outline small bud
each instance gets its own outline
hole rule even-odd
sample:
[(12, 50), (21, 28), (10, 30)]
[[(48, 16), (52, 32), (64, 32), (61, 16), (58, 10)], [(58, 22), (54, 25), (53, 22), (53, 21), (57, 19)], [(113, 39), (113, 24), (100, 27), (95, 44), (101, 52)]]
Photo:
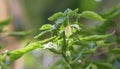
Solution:
[(83, 61), (79, 60), (77, 61), (80, 63)]
[(53, 48), (57, 50), (58, 49), (57, 45), (52, 42), (48, 42), (50, 43), (45, 44), (43, 49), (48, 49)]
[(66, 56), (71, 56), (71, 54), (69, 50), (67, 51), (66, 52)]
[(67, 27), (66, 25), (65, 32), (66, 37), (70, 37), (72, 35), (72, 31), (70, 25), (68, 25)]

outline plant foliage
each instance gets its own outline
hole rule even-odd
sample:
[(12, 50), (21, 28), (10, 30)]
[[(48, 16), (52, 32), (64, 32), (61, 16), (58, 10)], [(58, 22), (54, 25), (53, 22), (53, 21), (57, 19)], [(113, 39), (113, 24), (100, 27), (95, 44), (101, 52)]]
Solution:
[[(21, 49), (6, 52), (1, 55), (0, 56), (0, 65), (5, 69), (7, 69), (6, 66), (13, 62), (22, 56), (26, 53), (32, 51), (32, 50), (41, 48), (43, 49), (47, 49), (56, 54), (62, 56), (61, 60), (57, 62), (56, 63), (55, 65), (50, 67), (52, 69), (115, 69), (112, 62), (113, 61), (111, 56), (116, 53), (120, 53), (120, 49), (118, 47), (117, 49), (113, 47), (114, 43), (115, 43), (114, 38), (113, 36), (114, 32), (109, 34), (106, 34), (104, 29), (101, 31), (100, 28), (102, 27), (106, 28), (102, 25), (101, 25), (96, 28), (96, 27), (91, 29), (91, 28), (86, 26), (81, 23), (80, 22), (80, 18), (83, 17), (89, 19), (96, 20), (100, 22), (106, 22), (104, 18), (98, 14), (94, 12), (90, 11), (85, 11), (81, 13), (79, 13), (79, 9), (71, 10), (72, 9), (67, 9), (63, 12), (60, 12), (56, 13), (47, 19), (53, 22), (53, 24), (47, 24), (43, 25), (40, 29), (41, 32), (36, 36), (35, 35), (34, 40), (25, 47)], [(99, 55), (104, 56), (100, 54), (103, 54), (108, 55), (102, 58), (97, 58)], [(96, 51), (100, 49), (102, 48), (102, 51), (98, 52)], [(45, 38), (41, 38), (45, 36), (46, 35), (48, 36)], [(104, 32), (103, 34), (99, 32)], [(6, 57), (8, 58), (9, 56), (9, 59), (6, 59)], [(112, 41), (109, 40), (113, 39)], [(6, 63), (7, 61), (7, 65)]]

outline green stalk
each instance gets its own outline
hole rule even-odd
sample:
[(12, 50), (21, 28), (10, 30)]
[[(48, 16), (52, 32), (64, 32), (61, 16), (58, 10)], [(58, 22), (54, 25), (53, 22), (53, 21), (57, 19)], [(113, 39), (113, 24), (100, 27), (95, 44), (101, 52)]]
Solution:
[(73, 69), (72, 66), (67, 58), (63, 52), (62, 55), (64, 59), (67, 63), (70, 69)]
[(1, 61), (0, 60), (0, 65), (1, 69), (10, 69)]

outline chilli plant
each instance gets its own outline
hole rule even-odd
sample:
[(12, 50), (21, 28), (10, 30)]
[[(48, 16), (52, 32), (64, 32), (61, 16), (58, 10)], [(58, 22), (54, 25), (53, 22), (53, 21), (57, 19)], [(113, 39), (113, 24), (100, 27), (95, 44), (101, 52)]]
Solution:
[(119, 50), (118, 48), (114, 48), (113, 46), (115, 42), (114, 41), (114, 36), (113, 38), (114, 31), (109, 34), (105, 33), (99, 33), (96, 29), (96, 27), (94, 28), (89, 27), (82, 24), (81, 18), (87, 19), (94, 20), (100, 23), (101, 26), (97, 27), (99, 28), (102, 26), (107, 19), (102, 18), (101, 16), (94, 12), (90, 11), (85, 11), (81, 13), (79, 13), (79, 9), (71, 10), (72, 9), (68, 9), (63, 12), (58, 12), (47, 19), (51, 21), (51, 24), (45, 24), (38, 30), (42, 31), (38, 35), (34, 37), (33, 41), (28, 44), (23, 48), (16, 50), (5, 52), (4, 53), (0, 55), (0, 66), (4, 69), (9, 69), (8, 66), (9, 65), (13, 62), (18, 59), (26, 53), (36, 49), (42, 48), (43, 49), (47, 49), (52, 52), (58, 55), (61, 55), (61, 59), (56, 62), (53, 66), (50, 66), (50, 69), (115, 69), (114, 65), (113, 64), (114, 52), (118, 52)]

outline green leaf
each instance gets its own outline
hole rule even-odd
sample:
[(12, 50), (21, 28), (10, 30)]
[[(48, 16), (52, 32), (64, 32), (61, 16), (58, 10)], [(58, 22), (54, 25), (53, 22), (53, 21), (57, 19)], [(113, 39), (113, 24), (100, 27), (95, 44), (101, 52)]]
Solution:
[(64, 31), (65, 27), (62, 23), (59, 29), (59, 33), (62, 33)]
[(38, 35), (34, 37), (34, 39), (38, 39), (39, 38), (51, 30), (47, 30), (45, 31), (44, 31), (38, 34)]
[(73, 10), (69, 11), (68, 12), (67, 14), (69, 17), (76, 16), (79, 10), (78, 8), (76, 9), (72, 11)]
[(30, 34), (32, 32), (30, 31), (25, 31), (27, 32), (23, 31), (19, 31), (21, 32), (13, 32), (7, 35), (12, 36), (26, 36)]
[(114, 45), (114, 43), (106, 43), (102, 40), (100, 41), (95, 42), (97, 43), (97, 46), (102, 47), (108, 47)]
[(39, 43), (43, 43), (48, 42), (56, 38), (56, 36), (54, 36), (49, 38), (48, 38), (41, 41), (39, 41)]
[(46, 30), (51, 28), (53, 26), (50, 24), (46, 24), (44, 25), (39, 29), (42, 30)]
[(109, 19), (109, 20), (113, 19), (117, 17), (119, 17), (120, 13), (120, 4), (117, 5), (113, 7), (109, 10), (101, 15), (104, 16), (102, 17)]
[(9, 17), (8, 18), (2, 21), (0, 21), (0, 32), (4, 32), (3, 31), (4, 26), (8, 25), (11, 21), (12, 19), (13, 18)]
[(78, 2), (80, 3), (78, 5), (80, 9), (81, 7), (81, 11), (88, 10), (92, 11), (95, 10), (97, 10), (95, 9), (99, 7), (99, 3), (102, 3), (100, 2), (95, 2), (98, 1), (102, 1), (100, 0), (79, 0)]
[(87, 50), (83, 53), (86, 54), (91, 54), (95, 52), (96, 50), (96, 48), (91, 49)]
[(58, 26), (59, 24), (64, 22), (66, 18), (67, 17), (62, 17), (58, 18), (55, 22)]
[(119, 54), (120, 52), (120, 48), (116, 48), (109, 51), (112, 53), (114, 53)]
[(0, 45), (0, 49), (4, 48), (2, 47), (4, 46)]
[(63, 17), (65, 15), (61, 12), (57, 12), (59, 13), (56, 13), (50, 17), (49, 16), (48, 20), (53, 21), (59, 18), (59, 17)]
[(64, 15), (68, 15), (69, 12), (72, 12), (72, 10), (68, 8), (64, 11)]
[(91, 65), (91, 69), (98, 69), (97, 65), (93, 64)]
[(108, 63), (101, 63), (99, 62), (95, 64), (100, 68), (98, 69), (115, 69), (115, 68), (112, 64)]
[(7, 19), (0, 22), (0, 27), (2, 27), (10, 23), (12, 19), (12, 17), (8, 17)]
[(104, 21), (106, 20), (101, 17), (101, 16), (94, 12), (90, 11), (85, 11), (81, 13), (81, 16), (86, 18), (94, 20)]

